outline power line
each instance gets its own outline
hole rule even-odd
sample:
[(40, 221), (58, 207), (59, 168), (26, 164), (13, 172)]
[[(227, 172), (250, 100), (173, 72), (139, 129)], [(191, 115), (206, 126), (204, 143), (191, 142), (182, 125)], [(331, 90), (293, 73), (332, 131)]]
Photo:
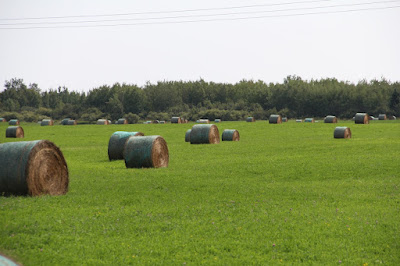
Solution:
[(291, 17), (313, 15), (326, 14), (347, 13), (365, 11), (379, 10), (392, 9), (400, 8), (400, 5), (396, 6), (377, 7), (346, 10), (332, 11), (311, 12), (305, 13), (289, 14), (285, 14), (265, 16), (244, 17), (236, 18), (228, 18), (206, 19), (193, 20), (173, 21), (155, 22), (133, 23), (106, 24), (102, 25), (81, 25), (51, 26), (44, 26), (22, 27), (18, 27), (0, 28), (0, 30), (10, 30), (33, 29), (45, 29), (68, 28), (88, 28), (107, 27), (130, 26), (152, 25), (169, 24), (177, 24), (192, 23), (203, 22), (226, 21), (251, 20), (252, 19), (275, 18), (280, 17)]
[(189, 15), (185, 15), (161, 17), (140, 18), (118, 19), (94, 20), (68, 21), (44, 22), (34, 22), (12, 23), (0, 23), (0, 26), (12, 26), (27, 25), (56, 24), (68, 24), (91, 23), (113, 22), (124, 21), (140, 21), (153, 20), (172, 19), (183, 18), (206, 17), (211, 17), (224, 16), (237, 15), (252, 14), (269, 13), (282, 12), (307, 10), (322, 9), (356, 6), (378, 4), (382, 4), (386, 3), (399, 2), (400, 0), (391, 0), (387, 1), (378, 1), (362, 3), (347, 4), (326, 6), (308, 7), (299, 8), (281, 9), (270, 10), (256, 11), (249, 11), (235, 12), (225, 13), (209, 14)]

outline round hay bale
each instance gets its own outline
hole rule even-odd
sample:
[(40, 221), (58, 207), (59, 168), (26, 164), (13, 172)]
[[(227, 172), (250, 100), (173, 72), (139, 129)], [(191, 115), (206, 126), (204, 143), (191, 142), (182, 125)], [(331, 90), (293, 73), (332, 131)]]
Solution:
[(9, 122), (9, 125), (15, 125), (13, 126), (17, 125), (21, 125), (20, 124), (19, 120), (15, 119), (11, 119)]
[(116, 131), (111, 135), (108, 146), (108, 156), (110, 161), (115, 160), (122, 160), (123, 158), (123, 153), (125, 144), (129, 137), (134, 136), (143, 136), (145, 135), (141, 132), (132, 132), (120, 131)]
[(286, 117), (282, 117), (282, 122), (288, 122), (288, 118)]
[(304, 122), (314, 123), (314, 121), (315, 123), (314, 118), (305, 118)]
[(190, 143), (193, 144), (216, 144), (220, 143), (219, 132), (217, 126), (216, 126), (212, 124), (199, 124), (193, 126), (190, 133)]
[(68, 120), (66, 124), (67, 125), (77, 125), (77, 121), (75, 120)]
[(126, 142), (123, 154), (124, 154), (125, 164), (127, 168), (134, 168), (153, 167), (157, 168), (162, 167), (167, 167), (169, 162), (169, 154), (167, 144), (163, 137), (159, 136), (138, 136), (136, 137), (130, 137)]
[(190, 142), (190, 137), (191, 129), (190, 129), (186, 131), (185, 136), (185, 142)]
[(247, 117), (246, 120), (246, 122), (255, 122), (255, 121), (254, 117)]
[(118, 119), (118, 120), (116, 124), (128, 124), (128, 123), (127, 119), (123, 118), (122, 118)]
[(154, 120), (153, 119), (152, 124), (159, 124), (160, 121), (158, 120)]
[(238, 131), (234, 129), (225, 129), (222, 134), (222, 141), (238, 141), (240, 140), (240, 136)]
[(70, 118), (66, 118), (61, 121), (61, 125), (67, 125), (69, 120), (72, 120)]
[(302, 119), (296, 119), (296, 122), (300, 123), (303, 122)]
[(269, 118), (269, 123), (272, 124), (281, 124), (282, 122), (282, 117), (279, 115), (271, 114)]
[(171, 119), (171, 123), (178, 123), (178, 124), (182, 123), (181, 118), (179, 117), (172, 117)]
[(379, 114), (378, 118), (380, 119), (378, 120), (387, 120), (387, 118), (386, 114)]
[(207, 119), (200, 119), (199, 121), (198, 119), (198, 123), (204, 124), (208, 124), (211, 122)]
[(56, 195), (60, 195), (65, 194), (68, 190), (68, 184), (69, 182), (67, 165), (62, 153), (58, 147), (48, 140), (31, 141), (13, 142), (0, 144), (0, 191), (9, 194), (27, 194), (33, 196), (45, 194)]
[(109, 123), (109, 121), (105, 119), (98, 119), (96, 124), (99, 125), (108, 125)]
[(159, 124), (165, 124), (165, 121), (161, 120), (160, 122), (159, 120)]
[(52, 126), (54, 125), (54, 121), (51, 119), (43, 119), (40, 124), (42, 125), (40, 126)]
[(355, 124), (369, 124), (369, 115), (366, 113), (356, 113), (354, 121), (355, 121)]
[(324, 119), (324, 123), (337, 123), (337, 119), (336, 116), (331, 115), (327, 115)]
[(396, 116), (392, 115), (391, 116), (390, 115), (388, 119), (391, 120), (396, 120)]
[(22, 127), (18, 126), (11, 126), (6, 129), (6, 138), (24, 138), (24, 131)]
[(214, 123), (215, 122), (216, 123), (220, 123), (221, 121), (221, 119), (215, 119)]
[(351, 138), (351, 132), (350, 128), (346, 127), (336, 127), (334, 131), (334, 138), (349, 138), (347, 139)]
[(0, 118), (0, 122), (6, 122), (6, 119), (4, 118)]

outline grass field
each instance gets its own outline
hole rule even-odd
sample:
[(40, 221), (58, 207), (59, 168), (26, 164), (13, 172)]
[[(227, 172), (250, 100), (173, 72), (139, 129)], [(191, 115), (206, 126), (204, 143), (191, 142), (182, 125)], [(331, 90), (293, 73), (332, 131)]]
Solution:
[[(373, 121), (368, 125), (356, 125), (351, 121), (340, 121), (336, 124), (290, 122), (273, 126), (264, 120), (255, 123), (237, 122), (224, 122), (217, 125), (221, 134), (224, 128), (238, 129), (241, 138), (239, 142), (222, 142), (216, 145), (192, 145), (184, 142), (185, 132), (194, 124), (136, 125), (87, 125), (42, 127), (37, 124), (21, 124), (25, 131), (25, 140), (48, 139), (61, 148), (68, 164), (70, 176), (69, 192), (65, 196), (19, 197), (0, 197), (0, 252), (14, 258), (25, 265), (88, 265), (163, 264), (223, 264), (227, 265), (262, 264), (297, 264), (301, 263), (327, 265), (343, 264), (350, 265), (400, 265), (400, 121)], [(126, 169), (123, 161), (108, 162), (107, 149), (109, 137), (117, 130), (140, 131), (147, 135), (162, 135), (168, 143), (170, 162), (168, 168), (150, 169)], [(335, 126), (349, 126), (354, 134), (350, 140), (332, 138)], [(0, 142), (22, 141), (5, 138), (6, 122), (0, 125)]]

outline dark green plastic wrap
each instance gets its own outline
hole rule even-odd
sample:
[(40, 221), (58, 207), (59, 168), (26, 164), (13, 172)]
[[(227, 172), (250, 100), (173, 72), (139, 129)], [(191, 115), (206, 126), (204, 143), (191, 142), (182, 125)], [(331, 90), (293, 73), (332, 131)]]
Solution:
[(66, 118), (61, 121), (61, 125), (67, 125), (69, 120), (72, 120), (70, 118)]
[(240, 140), (240, 136), (238, 131), (234, 129), (225, 129), (222, 134), (222, 141), (238, 141)]
[(305, 118), (304, 122), (314, 123), (314, 118)]
[(282, 120), (282, 122), (288, 122), (288, 118), (287, 117), (283, 117)]
[(330, 115), (329, 115), (325, 117), (324, 122), (325, 123), (337, 123), (337, 119), (336, 116)]
[(45, 140), (30, 141), (14, 142), (0, 144), (0, 193), (11, 194), (28, 194), (33, 196), (45, 194), (56, 195), (66, 194), (68, 187), (68, 168), (62, 153), (52, 142)]
[(255, 121), (254, 117), (247, 117), (246, 120), (246, 122), (255, 122)]
[(124, 153), (125, 164), (127, 168), (148, 168), (153, 167), (157, 168), (162, 167), (167, 167), (169, 160), (169, 154), (167, 144), (165, 140), (160, 136), (137, 136), (133, 137), (130, 137), (125, 144)]
[(13, 119), (9, 121), (9, 125), (19, 125), (20, 124), (19, 120), (15, 119)]
[(185, 142), (190, 142), (190, 137), (191, 129), (190, 129), (186, 131), (185, 136)]
[(387, 118), (386, 114), (379, 114), (378, 119), (381, 120), (387, 120)]
[(218, 127), (212, 124), (197, 124), (192, 127), (190, 135), (190, 143), (193, 144), (216, 144), (220, 143)]
[(43, 119), (41, 122), (41, 126), (53, 126), (54, 123), (53, 120), (49, 119)]
[(22, 127), (18, 126), (11, 126), (6, 129), (6, 138), (24, 138), (24, 131)]
[(346, 127), (336, 127), (334, 131), (334, 138), (351, 138), (351, 132), (350, 128)]
[(135, 132), (117, 131), (118, 132), (114, 132), (110, 138), (108, 146), (108, 156), (110, 161), (115, 160), (120, 160), (124, 159), (123, 156), (123, 152), (125, 144), (129, 137), (134, 136), (143, 136), (143, 133), (139, 132)]
[(366, 113), (356, 113), (355, 118), (355, 124), (369, 124), (369, 115)]
[(269, 123), (272, 124), (278, 124), (282, 123), (282, 119), (280, 115), (277, 115), (274, 114), (270, 115), (269, 119)]
[(119, 120), (118, 118), (117, 124), (128, 124), (127, 120), (124, 118), (120, 118)]
[(181, 118), (179, 117), (172, 117), (171, 119), (171, 123), (178, 123), (178, 124), (182, 123)]
[(66, 123), (66, 125), (77, 125), (77, 124), (76, 120), (68, 120)]

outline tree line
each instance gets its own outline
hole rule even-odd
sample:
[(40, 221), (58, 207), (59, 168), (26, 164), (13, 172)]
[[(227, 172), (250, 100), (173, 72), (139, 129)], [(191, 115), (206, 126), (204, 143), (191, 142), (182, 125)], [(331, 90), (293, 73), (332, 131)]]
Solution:
[(8, 120), (14, 118), (29, 122), (37, 121), (45, 118), (60, 119), (68, 117), (82, 121), (93, 122), (100, 118), (115, 120), (124, 116), (134, 123), (140, 120), (169, 120), (173, 116), (181, 116), (193, 121), (201, 118), (229, 120), (242, 120), (249, 116), (253, 116), (257, 119), (268, 119), (270, 114), (280, 114), (289, 118), (324, 117), (330, 114), (342, 118), (352, 118), (356, 112), (366, 112), (373, 115), (381, 113), (400, 116), (400, 83), (388, 81), (384, 79), (368, 81), (362, 80), (355, 84), (331, 78), (306, 81), (297, 76), (289, 76), (281, 83), (267, 83), (263, 81), (243, 80), (234, 84), (207, 82), (201, 79), (197, 81), (161, 81), (154, 84), (148, 83), (142, 87), (131, 84), (121, 84), (117, 83), (111, 86), (106, 85), (95, 88), (87, 92), (76, 92), (64, 87), (42, 91), (36, 83), (26, 85), (22, 79), (15, 78), (4, 82), (4, 89), (0, 93), (0, 116)]

